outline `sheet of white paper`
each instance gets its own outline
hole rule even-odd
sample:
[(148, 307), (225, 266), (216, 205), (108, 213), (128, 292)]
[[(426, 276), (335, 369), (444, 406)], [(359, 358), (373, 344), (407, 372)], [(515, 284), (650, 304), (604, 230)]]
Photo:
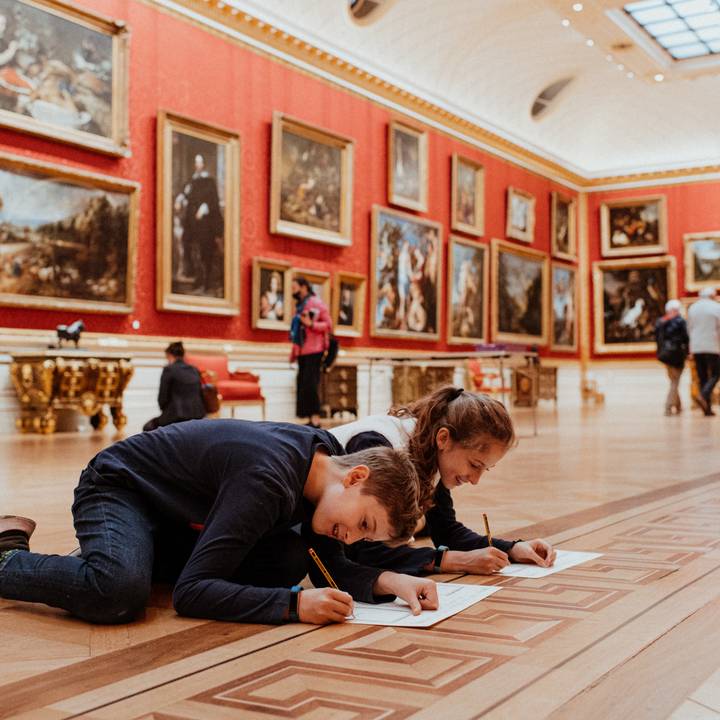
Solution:
[(354, 603), (354, 619), (345, 621), (352, 624), (360, 624), (411, 627), (428, 627), (463, 610), (494, 593), (502, 588), (473, 585), (465, 585), (453, 583), (438, 583), (439, 609), (434, 611), (424, 610), (417, 616), (412, 615), (408, 606), (404, 601), (397, 599), (391, 603), (370, 604), (359, 602)]
[(508, 565), (500, 571), (500, 574), (513, 577), (532, 578), (540, 578), (545, 577), (588, 561), (600, 557), (602, 553), (557, 550), (557, 556), (554, 565), (549, 568), (545, 568), (534, 565), (515, 563)]

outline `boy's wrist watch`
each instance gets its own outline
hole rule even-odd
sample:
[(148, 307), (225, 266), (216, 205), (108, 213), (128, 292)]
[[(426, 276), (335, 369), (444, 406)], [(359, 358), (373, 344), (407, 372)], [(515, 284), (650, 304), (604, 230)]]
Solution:
[(445, 552), (449, 550), (448, 546), (443, 545), (439, 545), (435, 550), (434, 562), (433, 571), (436, 573), (442, 573), (441, 565)]
[(303, 591), (303, 587), (299, 585), (295, 585), (290, 590), (290, 601), (288, 611), (288, 622), (300, 622), (298, 611), (299, 601), (299, 594)]

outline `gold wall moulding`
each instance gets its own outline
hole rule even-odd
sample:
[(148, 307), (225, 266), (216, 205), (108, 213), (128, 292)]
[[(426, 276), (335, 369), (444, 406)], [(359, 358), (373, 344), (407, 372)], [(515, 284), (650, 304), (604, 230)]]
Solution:
[(71, 409), (79, 411), (90, 418), (90, 422), (95, 429), (102, 429), (107, 423), (108, 419), (103, 410), (104, 405), (108, 405), (114, 426), (120, 431), (126, 424), (127, 419), (122, 406), (124, 391), (134, 372), (130, 358), (45, 352), (32, 355), (13, 355), (10, 367), (10, 376), (20, 404), (20, 414), (16, 421), (17, 428), (22, 432), (49, 434), (56, 430), (56, 411), (60, 409)]

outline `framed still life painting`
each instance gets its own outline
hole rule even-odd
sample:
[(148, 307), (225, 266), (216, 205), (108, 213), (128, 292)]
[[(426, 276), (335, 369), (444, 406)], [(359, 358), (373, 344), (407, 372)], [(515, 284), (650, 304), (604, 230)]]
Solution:
[(371, 250), (371, 335), (376, 336), (389, 336), (419, 339), (438, 339), (442, 269), (442, 224), (379, 206), (373, 206)]
[(705, 287), (720, 287), (720, 231), (711, 232), (684, 234), (684, 240), (685, 252), (684, 257), (685, 279), (685, 290), (693, 292), (698, 291)]
[(331, 315), (333, 322), (334, 334), (340, 336), (360, 337), (363, 331), (365, 304), (366, 283), (367, 279), (365, 275), (348, 272), (339, 272), (335, 274), (332, 298), (332, 306)]
[(533, 243), (535, 224), (535, 198), (532, 194), (509, 186), (507, 193), (507, 210), (506, 233), (507, 237), (529, 243)]
[(272, 162), (270, 200), (270, 232), (337, 245), (351, 245), (352, 239), (353, 160), (354, 143), (352, 139), (318, 128), (277, 112), (273, 115), (272, 144)]
[(487, 316), (489, 285), (489, 259), (487, 246), (471, 240), (450, 235), (448, 259), (448, 344), (464, 344), (483, 343), (487, 341)]
[(63, 166), (38, 162), (14, 155), (0, 154), (0, 197), (2, 201), (2, 222), (0, 226), (0, 305), (111, 313), (130, 313), (133, 305), (135, 258), (138, 226), (139, 186), (131, 182), (69, 169)]
[(577, 259), (576, 234), (576, 202), (570, 197), (558, 192), (551, 192), (551, 254), (555, 257), (572, 261)]
[(484, 167), (479, 163), (454, 153), (452, 157), (451, 206), (452, 219), (451, 226), (452, 230), (479, 236), (484, 234)]
[(162, 110), (158, 117), (158, 177), (157, 308), (163, 310), (223, 315), (239, 314), (239, 247), (240, 202), (239, 171), (240, 139), (235, 133)]
[(551, 261), (551, 292), (550, 305), (551, 319), (550, 324), (551, 344), (551, 350), (563, 352), (576, 352), (578, 348), (578, 294), (577, 271), (576, 266)]
[(283, 261), (260, 258), (253, 258), (252, 304), (252, 327), (265, 329), (286, 330), (290, 329), (290, 321), (294, 311), (294, 305), (291, 296), (291, 267), (289, 263)]
[(655, 255), (667, 252), (668, 245), (667, 236), (667, 220), (666, 199), (663, 194), (629, 199), (615, 200), (603, 203), (600, 208), (601, 232), (601, 245), (603, 257), (620, 257), (644, 255)]
[(73, 3), (56, 0), (1, 0), (0, 5), (0, 40), (2, 63), (0, 67), (0, 125), (118, 156), (129, 156), (128, 101), (128, 31), (124, 24), (80, 8)]
[(548, 339), (547, 304), (549, 264), (546, 253), (499, 240), (492, 240), (492, 267), (494, 300), (492, 318), (493, 337), (495, 341), (545, 345)]
[(392, 121), (388, 128), (388, 200), (390, 204), (418, 211), (426, 211), (428, 206), (428, 134), (402, 122)]
[(655, 337), (655, 323), (664, 313), (665, 302), (676, 296), (676, 260), (671, 255), (657, 258), (625, 259), (593, 262), (595, 352), (600, 353), (623, 353), (654, 352), (656, 348)]

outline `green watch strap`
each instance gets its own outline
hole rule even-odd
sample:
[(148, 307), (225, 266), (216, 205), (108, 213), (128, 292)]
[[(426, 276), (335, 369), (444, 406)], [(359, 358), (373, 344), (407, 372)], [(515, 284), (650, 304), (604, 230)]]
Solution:
[(300, 622), (298, 611), (299, 598), (299, 594), (303, 591), (303, 587), (299, 585), (295, 585), (290, 590), (291, 594), (288, 612), (288, 622)]
[(442, 573), (441, 565), (443, 557), (445, 553), (449, 548), (444, 545), (439, 545), (435, 550), (434, 562), (433, 571), (436, 573)]

